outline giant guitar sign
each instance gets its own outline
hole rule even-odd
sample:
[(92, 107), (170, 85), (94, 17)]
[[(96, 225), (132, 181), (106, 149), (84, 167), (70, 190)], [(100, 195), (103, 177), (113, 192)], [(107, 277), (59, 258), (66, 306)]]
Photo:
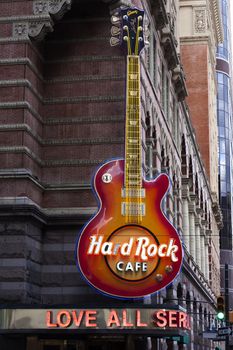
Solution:
[[(78, 267), (87, 282), (98, 290), (110, 296), (127, 299), (144, 297), (160, 290), (172, 282), (181, 269), (183, 251), (179, 235), (162, 211), (162, 201), (168, 190), (170, 183), (167, 174), (161, 174), (154, 180), (148, 181), (143, 177), (142, 168), (140, 99), (140, 53), (144, 47), (143, 24), (144, 12), (136, 8), (124, 8), (119, 11), (120, 23), (121, 41), (127, 48), (127, 81), (125, 143), (125, 159), (114, 160), (107, 162), (99, 168), (94, 178), (94, 188), (99, 200), (99, 211), (83, 229), (78, 237), (76, 254)], [(117, 33), (119, 27), (115, 27)]]

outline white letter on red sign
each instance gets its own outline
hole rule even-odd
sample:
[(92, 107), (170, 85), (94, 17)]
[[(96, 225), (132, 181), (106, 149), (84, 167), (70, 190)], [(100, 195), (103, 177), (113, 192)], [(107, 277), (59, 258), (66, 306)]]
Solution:
[(114, 310), (112, 310), (109, 315), (109, 317), (107, 323), (107, 327), (110, 327), (115, 324), (116, 326), (120, 327), (120, 321), (116, 311)]
[(146, 327), (149, 325), (146, 323), (141, 323), (141, 314), (140, 310), (137, 310), (136, 313), (136, 326), (139, 327)]
[(46, 323), (47, 327), (52, 328), (57, 327), (57, 324), (52, 322), (53, 315), (52, 311), (47, 311), (46, 314)]

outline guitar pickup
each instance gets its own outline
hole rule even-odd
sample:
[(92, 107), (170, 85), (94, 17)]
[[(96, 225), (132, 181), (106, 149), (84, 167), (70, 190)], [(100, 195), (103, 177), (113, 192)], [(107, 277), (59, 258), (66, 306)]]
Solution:
[(146, 214), (145, 209), (145, 203), (127, 203), (123, 202), (121, 206), (121, 214), (124, 216), (145, 216)]
[(145, 198), (145, 190), (144, 188), (140, 189), (137, 189), (131, 188), (127, 190), (124, 187), (121, 191), (121, 194), (122, 198), (127, 198), (125, 197), (132, 198)]

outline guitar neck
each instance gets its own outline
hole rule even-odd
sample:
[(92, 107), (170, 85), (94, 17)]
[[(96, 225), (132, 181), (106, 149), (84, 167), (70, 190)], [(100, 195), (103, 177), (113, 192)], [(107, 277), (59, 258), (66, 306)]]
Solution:
[(141, 139), (141, 127), (140, 104), (140, 63), (139, 56), (134, 55), (130, 56), (127, 56), (127, 89), (126, 112), (126, 121), (125, 144), (125, 188), (129, 190), (141, 189), (142, 183), (142, 168), (141, 164), (142, 162)]

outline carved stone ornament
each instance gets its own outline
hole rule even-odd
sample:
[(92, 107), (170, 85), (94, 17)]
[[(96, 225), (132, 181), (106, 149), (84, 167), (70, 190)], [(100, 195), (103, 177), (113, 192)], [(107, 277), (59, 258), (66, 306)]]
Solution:
[(33, 3), (33, 13), (36, 15), (45, 15), (49, 14), (55, 17), (56, 18), (61, 18), (64, 14), (65, 12), (71, 8), (71, 0), (35, 0)]
[[(13, 35), (14, 39), (27, 39), (31, 38), (35, 40), (42, 40), (47, 32), (53, 31), (54, 20), (58, 20), (62, 18), (65, 13), (71, 8), (72, 0), (34, 0), (32, 5), (32, 9), (33, 15), (28, 18), (22, 18), (22, 21), (13, 23)], [(131, 0), (101, 0), (109, 5), (110, 13), (120, 6), (128, 6), (132, 5)]]
[(52, 23), (49, 21), (45, 22), (33, 22), (29, 24), (29, 30), (28, 34), (29, 36), (37, 39), (38, 40), (42, 40), (47, 33), (53, 31)]
[(207, 22), (206, 9), (204, 8), (197, 8), (195, 9), (194, 10), (194, 29), (195, 33), (205, 33), (207, 29)]
[(37, 15), (44, 15), (49, 13), (48, 8), (48, 1), (46, 0), (41, 0), (37, 1), (34, 1), (33, 4), (33, 13)]
[(13, 26), (13, 37), (19, 39), (28, 39), (29, 37), (33, 38), (37, 40), (42, 40), (46, 33), (50, 32), (53, 30), (52, 23), (54, 23), (49, 20), (51, 19), (44, 20), (46, 19), (43, 20), (26, 22), (14, 23)]
[(21, 23), (17, 23), (13, 24), (13, 37), (24, 38), (26, 38), (28, 34), (28, 24), (27, 22), (23, 22)]
[(17, 22), (13, 24), (13, 37), (16, 39), (25, 39), (32, 38), (36, 40), (42, 40), (47, 33), (53, 31), (54, 20), (60, 19), (65, 13), (67, 11), (71, 8), (71, 0), (34, 0), (32, 10), (33, 14), (28, 20), (24, 20), (21, 22)]

